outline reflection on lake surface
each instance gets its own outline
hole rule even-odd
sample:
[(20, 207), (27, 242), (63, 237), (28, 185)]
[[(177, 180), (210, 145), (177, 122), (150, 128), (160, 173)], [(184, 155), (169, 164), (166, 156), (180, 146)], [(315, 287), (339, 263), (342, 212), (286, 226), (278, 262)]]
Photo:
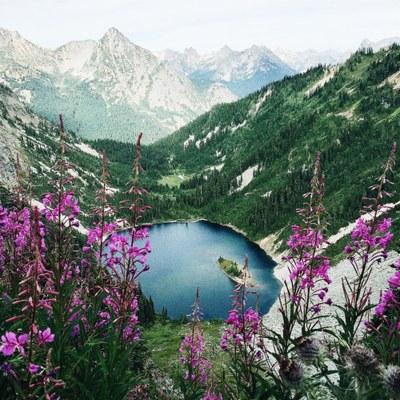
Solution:
[[(152, 252), (148, 257), (148, 261), (151, 267), (149, 271), (142, 274), (140, 280), (143, 291), (146, 295), (153, 298), (157, 312), (161, 312), (162, 308), (167, 307), (169, 317), (177, 317), (189, 314), (194, 300), (196, 287), (200, 287), (200, 296), (201, 306), (205, 318), (226, 318), (228, 312), (231, 308), (233, 291), (235, 284), (220, 270), (217, 259), (221, 256), (243, 264), (247, 253), (249, 260), (249, 267), (254, 279), (259, 286), (250, 290), (256, 290), (260, 296), (259, 303), (261, 313), (265, 313), (277, 298), (281, 285), (273, 274), (274, 263), (259, 247), (231, 229), (223, 226), (203, 221), (197, 222), (157, 224), (150, 228), (150, 237)], [(248, 305), (255, 305), (255, 295), (248, 294)]]

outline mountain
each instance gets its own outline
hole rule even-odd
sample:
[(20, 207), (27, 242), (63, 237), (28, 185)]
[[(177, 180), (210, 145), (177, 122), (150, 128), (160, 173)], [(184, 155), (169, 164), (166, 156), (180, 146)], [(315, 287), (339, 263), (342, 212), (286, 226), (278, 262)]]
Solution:
[(310, 49), (303, 51), (293, 51), (283, 48), (278, 48), (273, 52), (281, 59), (294, 70), (297, 72), (304, 72), (311, 68), (320, 64), (323, 65), (334, 65), (343, 63), (350, 55), (350, 51), (343, 52), (339, 52), (334, 50), (318, 51)]
[[(34, 201), (40, 202), (43, 193), (49, 190), (49, 180), (54, 179), (56, 174), (53, 168), (59, 147), (59, 128), (51, 122), (37, 115), (29, 109), (18, 99), (17, 95), (4, 85), (0, 84), (0, 200), (5, 191), (12, 194), (17, 184), (17, 156), (21, 165), (23, 178), (27, 183), (29, 169), (32, 174), (32, 195)], [(65, 160), (74, 165), (67, 171), (68, 177), (75, 179), (71, 188), (79, 198), (82, 211), (81, 221), (86, 221), (90, 212), (96, 192), (102, 185), (98, 178), (101, 173), (101, 155), (86, 142), (71, 133), (67, 133), (65, 142), (66, 150)], [(114, 176), (118, 175), (108, 188), (118, 194), (125, 190), (124, 182), (129, 180), (129, 169), (124, 165), (125, 173), (118, 168), (118, 174), (113, 164), (108, 167)]]
[[(340, 51), (332, 50), (318, 51), (311, 49), (303, 51), (294, 51), (283, 48), (277, 48), (274, 52), (277, 56), (293, 69), (297, 72), (304, 72), (313, 67), (319, 65), (334, 65), (341, 64), (349, 58), (352, 52), (350, 51)], [(364, 39), (358, 48), (372, 48), (375, 53), (382, 48), (387, 48), (394, 43), (400, 43), (400, 37), (392, 37), (383, 39), (377, 42), (373, 42), (367, 39)]]
[[(260, 239), (268, 234), (275, 235), (276, 242), (284, 243), (288, 225), (297, 221), (295, 211), (304, 202), (302, 194), (308, 191), (316, 152), (321, 151), (322, 168), (326, 176), (325, 204), (328, 210), (329, 231), (332, 235), (350, 222), (355, 221), (362, 206), (362, 198), (369, 195), (369, 187), (380, 173), (382, 165), (388, 157), (393, 139), (400, 141), (400, 46), (374, 53), (366, 49), (359, 50), (342, 65), (334, 67), (315, 67), (306, 72), (273, 83), (253, 94), (234, 103), (215, 107), (169, 137), (152, 145), (152, 151), (158, 151), (159, 167), (144, 163), (145, 169), (158, 169), (159, 182), (170, 185), (168, 194), (152, 200), (152, 218), (206, 218), (221, 223), (234, 225), (254, 239)], [(394, 212), (395, 228), (400, 231), (400, 212)], [(398, 193), (384, 201), (395, 204), (400, 198)], [(398, 165), (393, 179), (398, 186), (400, 175)]]
[[(144, 201), (152, 207), (146, 214), (147, 221), (201, 218), (236, 226), (255, 240), (268, 236), (271, 243), (279, 247), (287, 238), (287, 226), (298, 221), (295, 211), (304, 201), (302, 194), (308, 191), (316, 152), (321, 151), (322, 169), (326, 176), (325, 205), (328, 210), (329, 233), (334, 235), (343, 227), (356, 220), (363, 198), (369, 196), (369, 186), (373, 183), (388, 155), (393, 140), (400, 141), (400, 46), (395, 45), (375, 53), (363, 48), (354, 54), (342, 65), (335, 67), (315, 67), (306, 72), (275, 82), (237, 102), (216, 106), (170, 136), (142, 149), (142, 164), (145, 170), (142, 183), (151, 192)], [(30, 165), (33, 171), (35, 194), (38, 199), (46, 189), (58, 144), (56, 127), (23, 106), (9, 89), (0, 85), (0, 120), (2, 136), (0, 156), (1, 186), (7, 186), (15, 177), (15, 155), (18, 150), (24, 166)], [(101, 168), (99, 154), (106, 147), (111, 178), (110, 184), (119, 200), (129, 176), (134, 150), (133, 143), (121, 143), (106, 139), (87, 142), (68, 134), (68, 160), (77, 165), (71, 172), (87, 214), (91, 203), (90, 198), (98, 187), (97, 177)], [(394, 218), (394, 232), (400, 232), (400, 213), (396, 209), (389, 214)], [(390, 178), (397, 185), (400, 178), (398, 167)], [(385, 202), (397, 204), (400, 200), (399, 193)], [(332, 248), (340, 251), (340, 242)]]
[(216, 83), (223, 85), (239, 97), (243, 97), (259, 89), (263, 86), (273, 81), (279, 80), (286, 76), (292, 75), (294, 71), (265, 46), (254, 46), (242, 51), (235, 51), (225, 46), (217, 52), (206, 55), (199, 55), (193, 48), (187, 49), (182, 53), (171, 50), (166, 50), (156, 55), (171, 67), (187, 75), (198, 87), (210, 85)]
[(53, 51), (39, 47), (22, 38), (18, 33), (0, 29), (0, 82), (6, 83), (39, 114), (54, 120), (58, 112), (62, 112), (69, 126), (81, 136), (88, 138), (110, 137), (115, 139), (128, 141), (132, 139), (132, 133), (144, 130), (148, 132), (146, 141), (153, 141), (170, 133), (212, 107), (217, 102), (227, 102), (237, 99), (229, 90), (219, 84), (205, 90), (198, 90), (185, 75), (166, 66), (150, 52), (132, 43), (115, 28), (110, 28), (99, 42), (85, 41), (68, 43)]
[(364, 39), (360, 45), (360, 48), (372, 48), (374, 52), (375, 52), (383, 48), (387, 48), (393, 44), (395, 43), (399, 44), (400, 42), (400, 37), (389, 37), (391, 38), (386, 38), (376, 42), (373, 42), (368, 39)]

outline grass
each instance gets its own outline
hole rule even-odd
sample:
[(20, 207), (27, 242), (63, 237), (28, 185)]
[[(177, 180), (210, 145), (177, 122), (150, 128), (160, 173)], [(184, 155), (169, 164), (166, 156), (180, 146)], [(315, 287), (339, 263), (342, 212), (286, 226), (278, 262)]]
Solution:
[[(159, 184), (168, 186), (172, 188), (175, 187), (179, 187), (183, 181), (186, 181), (190, 179), (192, 175), (188, 174), (187, 174), (181, 170), (174, 170), (172, 174), (163, 176), (162, 178), (158, 180)], [(183, 177), (184, 179), (181, 178)]]
[(166, 175), (168, 176), (163, 176), (158, 182), (159, 184), (171, 187), (179, 187), (182, 181), (177, 175)]
[[(142, 337), (145, 341), (146, 345), (150, 352), (152, 359), (161, 370), (166, 373), (170, 372), (170, 364), (179, 359), (179, 351), (180, 343), (188, 332), (181, 320), (168, 320), (164, 322), (160, 321), (151, 326), (143, 328), (142, 333)], [(204, 333), (205, 342), (215, 346), (219, 346), (222, 334), (222, 330), (225, 323), (223, 320), (211, 320), (202, 322)]]
[(222, 270), (227, 274), (234, 277), (240, 277), (242, 273), (243, 269), (243, 267), (238, 265), (236, 262), (222, 257), (219, 257), (218, 262)]

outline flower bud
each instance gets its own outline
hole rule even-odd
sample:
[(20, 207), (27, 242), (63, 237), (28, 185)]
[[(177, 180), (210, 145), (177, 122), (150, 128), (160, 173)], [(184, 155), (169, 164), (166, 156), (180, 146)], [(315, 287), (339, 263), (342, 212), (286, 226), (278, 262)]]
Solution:
[(308, 365), (313, 363), (317, 360), (321, 353), (320, 343), (316, 339), (305, 337), (301, 337), (298, 341), (297, 353), (301, 361)]
[(388, 390), (391, 396), (392, 396), (396, 399), (400, 399), (400, 367), (398, 366), (394, 366), (390, 365), (385, 372), (385, 383)]
[(280, 369), (279, 373), (281, 378), (283, 382), (290, 386), (297, 386), (300, 384), (304, 374), (303, 371), (303, 367), (301, 363), (295, 360), (284, 360), (280, 365)]
[(356, 377), (360, 379), (365, 378), (370, 378), (379, 375), (381, 369), (381, 365), (374, 353), (370, 350), (359, 344), (356, 344), (350, 348), (346, 356), (347, 364), (348, 368), (353, 372)]

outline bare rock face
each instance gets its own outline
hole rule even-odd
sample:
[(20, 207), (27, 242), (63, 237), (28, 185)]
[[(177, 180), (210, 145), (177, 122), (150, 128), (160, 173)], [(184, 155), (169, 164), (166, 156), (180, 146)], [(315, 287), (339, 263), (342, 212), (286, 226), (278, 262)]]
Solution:
[(3, 143), (3, 137), (1, 137), (0, 148), (0, 184), (6, 187), (10, 188), (15, 184), (16, 180), (16, 161), (14, 158), (14, 153), (13, 148), (6, 143)]
[(17, 169), (17, 157), (19, 157), (20, 165), (24, 171), (27, 167), (27, 158), (22, 147), (21, 142), (24, 131), (22, 127), (24, 125), (37, 126), (39, 119), (25, 108), (14, 93), (4, 86), (0, 85), (0, 186), (11, 189), (16, 185)]
[(12, 188), (16, 182), (16, 156), (19, 151), (19, 135), (17, 129), (13, 126), (12, 117), (9, 111), (10, 99), (12, 98), (12, 94), (3, 88), (0, 88), (0, 109), (2, 112), (0, 115), (0, 185), (4, 186), (7, 188)]

